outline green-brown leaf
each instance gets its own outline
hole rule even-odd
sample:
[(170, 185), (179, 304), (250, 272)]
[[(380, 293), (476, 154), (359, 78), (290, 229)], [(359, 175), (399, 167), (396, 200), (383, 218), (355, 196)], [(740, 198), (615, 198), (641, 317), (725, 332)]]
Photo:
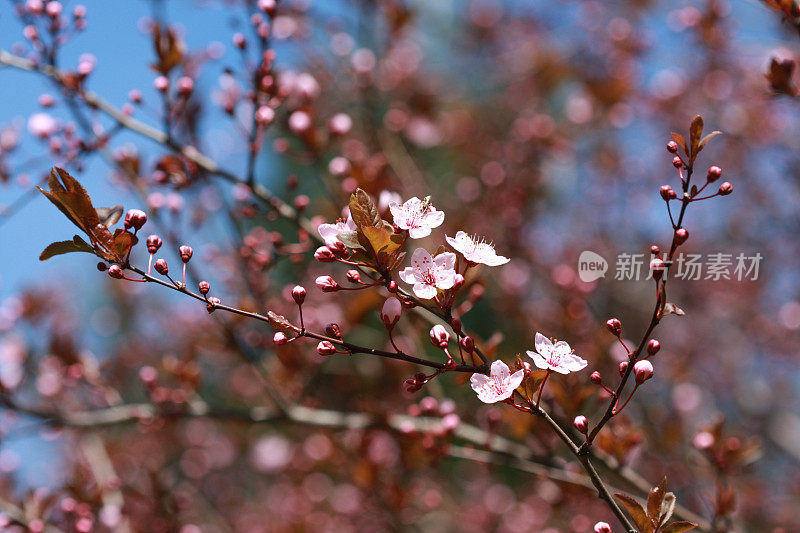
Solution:
[(622, 504), (633, 520), (636, 526), (644, 533), (650, 533), (653, 529), (650, 521), (641, 505), (631, 497), (621, 493), (613, 494)]
[(669, 525), (663, 529), (662, 533), (682, 533), (696, 528), (698, 525), (687, 521), (679, 521), (673, 523)]
[(703, 128), (703, 120), (701, 116), (697, 115), (692, 120), (690, 128), (690, 143), (691, 147), (690, 158), (693, 160), (697, 156), (699, 144), (702, 136)]
[(39, 257), (39, 261), (45, 261), (54, 256), (64, 254), (76, 252), (83, 252), (95, 255), (95, 251), (91, 246), (78, 236), (75, 236), (73, 240), (69, 241), (60, 241), (52, 243), (46, 247)]

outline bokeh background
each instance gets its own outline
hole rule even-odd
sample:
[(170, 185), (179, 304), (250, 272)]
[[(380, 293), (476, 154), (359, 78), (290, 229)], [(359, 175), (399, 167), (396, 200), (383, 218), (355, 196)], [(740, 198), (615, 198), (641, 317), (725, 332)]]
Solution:
[[(340, 1), (284, 0), (269, 26), (280, 97), (255, 165), (257, 181), (291, 204), (299, 202), (314, 223), (336, 219), (356, 185), (375, 195), (430, 196), (448, 218), (424, 244), (432, 251), (459, 228), (489, 237), (512, 262), (484, 272), (464, 322), (494, 357), (508, 361), (531, 347), (535, 330), (566, 340), (596, 369), (612, 377), (621, 355), (603, 326), (611, 315), (623, 320), (623, 336), (636, 343), (650, 320), (652, 283), (615, 280), (613, 260), (619, 253), (645, 253), (653, 242), (667, 247), (672, 233), (658, 186), (679, 184), (665, 145), (672, 130), (686, 135), (691, 117), (702, 114), (707, 129), (724, 131), (701, 153), (698, 173), (715, 163), (735, 188), (733, 195), (693, 204), (685, 220), (690, 236), (685, 252), (763, 255), (758, 280), (670, 281), (670, 297), (687, 315), (666, 318), (655, 335), (664, 347), (654, 360), (656, 373), (597, 446), (653, 486), (665, 475), (681, 504), (722, 531), (797, 531), (800, 482), (798, 231), (799, 102), (791, 94), (777, 94), (766, 77), (771, 59), (793, 60), (800, 49), (798, 30), (767, 4), (753, 0), (665, 2), (642, 1)], [(71, 237), (75, 228), (33, 188), (54, 164), (65, 164), (70, 127), (89, 140), (59, 87), (40, 74), (0, 67), (0, 243), (0, 381), (22, 409), (4, 408), (0, 417), (0, 480), (4, 509), (64, 530), (205, 531), (590, 531), (595, 521), (613, 519), (591, 491), (568, 480), (577, 471), (546, 427), (524, 414), (479, 403), (462, 376), (440, 378), (414, 396), (399, 387), (416, 369), (359, 356), (322, 359), (308, 340), (275, 349), (269, 327), (207, 312), (203, 305), (157, 287), (110, 280), (87, 254), (36, 260), (47, 243)], [(388, 341), (375, 312), (384, 300), (380, 293), (322, 294), (312, 284), (317, 275), (344, 272), (313, 261), (309, 239), (225, 181), (185, 166), (165, 179), (156, 169), (170, 150), (77, 103), (95, 132), (111, 132), (108, 147), (68, 163), (98, 204), (146, 209), (151, 218), (144, 230), (165, 236), (164, 257), (177, 266), (176, 244), (194, 245), (191, 280), (208, 279), (225, 304), (295, 316), (288, 290), (297, 282), (308, 287), (307, 324), (339, 323), (347, 338), (382, 348)], [(246, 175), (253, 108), (247, 97), (251, 66), (258, 56), (250, 2), (85, 2), (87, 25), (60, 48), (57, 67), (68, 72), (87, 62), (94, 66), (84, 86), (149, 125), (163, 126), (162, 99), (154, 87), (152, 25), (173, 26), (188, 52), (170, 80), (186, 75), (194, 80), (190, 111), (175, 116), (175, 138), (199, 149), (238, 176)], [(277, 417), (262, 424), (239, 420), (233, 414), (280, 403), (366, 414), (381, 422), (368, 427)], [(595, 420), (603, 407), (586, 373), (555, 382), (546, 396), (558, 418), (569, 421), (578, 411)], [(66, 428), (56, 415), (132, 404), (157, 405), (177, 414), (85, 428)], [(35, 58), (18, 13), (24, 2), (0, 6), (0, 49)], [(450, 423), (513, 439), (526, 468), (501, 455), (475, 461), (488, 443), (470, 441)], [(588, 249), (612, 261), (608, 277), (586, 284), (577, 277), (578, 256)], [(399, 342), (435, 357), (424, 320), (410, 317)], [(212, 406), (220, 416), (181, 416), (197, 400)], [(328, 122), (342, 112), (353, 125), (341, 135)], [(640, 497), (640, 489), (608, 472), (616, 487)], [(300, 110), (312, 125), (301, 129), (290, 118)], [(249, 43), (243, 54), (231, 41), (241, 31)], [(139, 266), (148, 260), (142, 244), (132, 254)], [(129, 91), (141, 90), (143, 104), (131, 105)], [(553, 479), (538, 467), (558, 470), (564, 479)], [(54, 106), (42, 106), (42, 94), (54, 96)], [(64, 3), (65, 21), (76, 4)]]

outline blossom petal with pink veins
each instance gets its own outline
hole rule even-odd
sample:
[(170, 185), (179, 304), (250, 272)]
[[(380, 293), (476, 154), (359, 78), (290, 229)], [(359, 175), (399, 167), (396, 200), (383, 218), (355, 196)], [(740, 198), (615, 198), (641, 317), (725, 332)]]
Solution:
[(549, 358), (551, 354), (553, 349), (553, 345), (552, 341), (540, 333), (538, 331), (535, 336), (535, 347), (537, 352), (542, 355), (545, 359)]
[(455, 284), (456, 274), (454, 270), (446, 270), (442, 271), (437, 271), (435, 275), (436, 277), (435, 282), (435, 286), (440, 289), (445, 290), (452, 288)]
[(412, 284), (416, 283), (416, 279), (415, 272), (414, 268), (410, 267), (406, 267), (406, 268), (399, 272), (399, 276), (404, 283)]
[(435, 287), (431, 285), (423, 283), (415, 283), (413, 286), (413, 290), (416, 296), (422, 299), (432, 299), (437, 296), (437, 291)]
[(471, 386), (477, 394), (479, 399), (485, 403), (494, 403), (509, 398), (521, 383), (524, 377), (524, 371), (520, 370), (512, 374), (506, 364), (499, 360), (493, 362), (491, 366), (490, 376), (486, 376), (478, 373), (472, 375), (470, 379)]
[(445, 252), (439, 254), (435, 256), (434, 260), (435, 266), (446, 269), (454, 269), (455, 265), (456, 258), (455, 254), (449, 252)]
[(553, 347), (553, 354), (558, 358), (567, 356), (571, 354), (571, 349), (568, 343), (564, 341), (557, 341)]
[(535, 365), (539, 368), (544, 370), (548, 369), (548, 365), (547, 361), (543, 356), (538, 353), (534, 351), (526, 351), (527, 355), (533, 360)]

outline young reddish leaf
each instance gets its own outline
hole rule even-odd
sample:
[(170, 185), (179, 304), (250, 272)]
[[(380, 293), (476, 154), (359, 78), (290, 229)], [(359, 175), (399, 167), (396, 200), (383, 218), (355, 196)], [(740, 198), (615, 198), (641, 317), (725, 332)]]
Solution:
[(662, 531), (662, 533), (682, 533), (686, 531), (689, 531), (698, 527), (697, 524), (692, 523), (687, 521), (679, 521), (671, 524), (665, 527)]
[(647, 514), (652, 521), (658, 523), (660, 517), (662, 504), (663, 502), (666, 490), (666, 478), (663, 478), (659, 485), (650, 491), (647, 502)]
[(272, 311), (268, 311), (267, 315), (268, 321), (271, 327), (277, 331), (290, 332), (296, 332), (301, 331), (297, 327), (293, 325), (282, 315), (277, 314)]
[(792, 81), (792, 76), (795, 65), (794, 61), (790, 60), (784, 60), (780, 61), (773, 57), (770, 64), (769, 71), (765, 74), (765, 78), (769, 81), (772, 91), (777, 94), (786, 94), (790, 96), (797, 96), (797, 90)]
[(127, 231), (121, 229), (117, 229), (114, 234), (113, 239), (113, 251), (116, 257), (117, 262), (124, 263), (128, 257), (131, 249), (138, 242), (138, 238), (133, 234)]
[(121, 217), (123, 212), (123, 205), (116, 205), (109, 208), (95, 208), (101, 224), (105, 225), (106, 227), (110, 227), (114, 225)]
[(52, 243), (46, 247), (39, 257), (39, 261), (44, 261), (56, 255), (78, 252), (83, 252), (95, 254), (95, 250), (87, 243), (77, 236), (71, 241), (61, 241)]
[(688, 148), (685, 140), (683, 136), (677, 133), (674, 132), (670, 133), (670, 134), (672, 138), (679, 146), (683, 148), (684, 152), (688, 155), (689, 155)]
[(49, 192), (37, 186), (37, 189), (41, 192), (77, 226), (89, 235), (92, 228), (101, 223), (100, 219), (92, 204), (91, 199), (86, 190), (81, 186), (79, 182), (62, 169), (54, 167), (51, 171), (48, 183)]
[(698, 150), (699, 151), (701, 151), (710, 140), (716, 136), (722, 134), (722, 132), (721, 131), (715, 130), (702, 138), (699, 143)]
[(652, 533), (653, 527), (647, 515), (641, 505), (631, 497), (621, 493), (613, 494), (622, 504), (625, 508), (637, 527), (644, 533)]
[(177, 34), (172, 28), (166, 27), (162, 28), (159, 24), (153, 25), (153, 42), (156, 54), (159, 61), (151, 66), (162, 75), (167, 75), (173, 68), (181, 63), (183, 59), (183, 45)]
[(698, 147), (702, 136), (703, 126), (703, 120), (701, 116), (697, 115), (692, 120), (690, 128), (690, 143), (691, 147), (690, 156), (692, 162), (699, 152)]
[(671, 517), (674, 511), (676, 504), (676, 498), (673, 492), (669, 492), (665, 494), (664, 499), (662, 504), (661, 513), (659, 519), (659, 525), (665, 524)]
[(370, 227), (381, 227), (383, 223), (376, 206), (371, 198), (366, 192), (359, 188), (351, 196), (349, 206), (352, 219), (359, 228)]
[(677, 316), (685, 316), (685, 311), (681, 308), (675, 304), (667, 301), (663, 308), (663, 316), (668, 316), (666, 315), (674, 314)]

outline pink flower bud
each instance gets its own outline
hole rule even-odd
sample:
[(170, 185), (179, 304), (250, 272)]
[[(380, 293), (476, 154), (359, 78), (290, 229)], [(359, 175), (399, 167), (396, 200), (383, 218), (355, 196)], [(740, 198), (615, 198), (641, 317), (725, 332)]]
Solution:
[(624, 375), (628, 367), (628, 361), (622, 361), (624, 362), (619, 363), (619, 372), (621, 376)]
[(57, 1), (51, 1), (47, 3), (45, 8), (46, 12), (50, 17), (55, 18), (59, 16), (63, 11), (63, 7), (61, 3)]
[(652, 363), (647, 360), (639, 360), (634, 365), (633, 372), (634, 372), (637, 384), (641, 384), (649, 379), (653, 376), (654, 369)]
[(257, 4), (258, 8), (266, 13), (271, 16), (273, 16), (275, 12), (276, 8), (276, 0), (258, 0)]
[(669, 141), (666, 146), (668, 151), (669, 152), (674, 154), (677, 153), (678, 149), (678, 144), (674, 141)]
[(198, 285), (199, 292), (204, 295), (208, 294), (210, 290), (210, 283), (206, 281), (200, 281)]
[(387, 290), (391, 293), (397, 293), (399, 289), (398, 285), (395, 281), (391, 281), (387, 286)]
[(167, 77), (163, 76), (158, 76), (154, 81), (154, 88), (160, 92), (166, 92), (169, 87), (169, 81)]
[(708, 183), (712, 183), (717, 180), (721, 177), (722, 169), (718, 166), (711, 166), (708, 170), (707, 177)]
[(577, 415), (573, 421), (573, 425), (580, 433), (585, 434), (588, 432), (588, 421), (586, 417), (582, 415)]
[(264, 126), (271, 124), (275, 117), (275, 113), (273, 109), (267, 106), (262, 106), (256, 111), (255, 118), (259, 125)]
[(361, 278), (360, 274), (357, 270), (353, 269), (346, 271), (346, 279), (352, 283), (357, 283), (361, 282)]
[(402, 308), (401, 302), (395, 297), (388, 297), (383, 306), (380, 316), (383, 323), (389, 328), (393, 327), (400, 319)]
[(273, 343), (276, 345), (282, 345), (287, 343), (288, 339), (285, 333), (283, 332), (276, 332), (273, 337)]
[(87, 13), (87, 9), (85, 6), (81, 5), (76, 5), (73, 9), (73, 17), (76, 19), (84, 19)]
[(460, 274), (456, 274), (454, 278), (454, 283), (452, 289), (455, 292), (459, 290), (463, 285), (465, 281), (465, 280), (464, 276)]
[(326, 246), (321, 246), (315, 251), (314, 256), (317, 261), (325, 263), (332, 262), (336, 260), (336, 258), (331, 249)]
[(729, 182), (725, 182), (719, 186), (719, 194), (722, 196), (728, 195), (732, 193), (733, 191), (733, 185)]
[(450, 335), (441, 324), (436, 324), (431, 328), (430, 333), (430, 338), (433, 345), (441, 349), (446, 349), (449, 343)]
[(413, 393), (419, 391), (421, 387), (419, 383), (414, 379), (409, 379), (404, 380), (403, 385), (403, 390), (408, 393)]
[(240, 49), (245, 49), (246, 45), (246, 41), (245, 36), (241, 33), (237, 33), (233, 35), (232, 41), (234, 45), (235, 46)]
[(32, 25), (28, 25), (23, 28), (23, 35), (27, 40), (32, 41), (38, 41), (38, 31), (36, 27)]
[(291, 293), (294, 300), (298, 305), (302, 305), (306, 297), (306, 289), (302, 286), (298, 285), (293, 288)]
[(655, 339), (652, 339), (648, 342), (647, 347), (647, 351), (650, 356), (654, 355), (659, 351), (661, 346), (659, 341)]
[(590, 377), (590, 381), (595, 384), (601, 384), (602, 382), (602, 376), (600, 372), (598, 371), (593, 371)]
[(330, 276), (320, 276), (316, 278), (315, 283), (323, 292), (334, 292), (340, 289), (340, 287), (336, 281)]
[(650, 268), (653, 277), (656, 281), (660, 280), (663, 275), (665, 267), (665, 263), (662, 259), (655, 257), (657, 258), (652, 259), (650, 263)]
[(608, 523), (604, 522), (597, 522), (594, 527), (594, 533), (613, 533), (611, 527)]
[(26, 0), (25, 7), (26, 11), (32, 14), (42, 14), (44, 11), (44, 2), (41, 0)]
[(143, 211), (136, 209), (132, 209), (127, 211), (124, 222), (125, 229), (133, 228), (136, 231), (140, 230), (147, 221), (147, 215)]
[(190, 95), (194, 87), (194, 80), (188, 76), (184, 76), (179, 78), (177, 84), (177, 89), (179, 94), (184, 97)]
[(341, 257), (345, 257), (348, 255), (348, 251), (346, 245), (340, 241), (335, 241), (327, 245), (332, 253), (336, 256)]
[(310, 115), (304, 111), (295, 111), (289, 116), (288, 123), (290, 130), (296, 134), (301, 134), (311, 129), (312, 123)]
[(321, 341), (317, 346), (317, 351), (319, 355), (326, 356), (332, 355), (336, 353), (336, 348), (334, 344), (329, 341)]
[(124, 275), (120, 266), (115, 264), (111, 265), (108, 269), (108, 275), (113, 278), (116, 279), (121, 279), (125, 276)]
[(450, 322), (451, 326), (456, 333), (460, 333), (462, 332), (462, 328), (463, 326), (461, 320), (457, 318), (453, 318)]
[(216, 297), (209, 297), (207, 300), (207, 305), (206, 307), (209, 314), (213, 313), (217, 305), (221, 303), (220, 299)]
[(149, 254), (155, 254), (162, 245), (163, 243), (162, 239), (156, 235), (149, 235), (146, 240), (146, 244)]
[(464, 336), (460, 342), (461, 348), (466, 352), (471, 354), (474, 350), (475, 345), (473, 338), (469, 336)]
[(341, 339), (341, 331), (339, 325), (335, 323), (330, 323), (326, 325), (325, 330), (327, 336), (338, 339)]
[(654, 244), (655, 245), (651, 245), (650, 250), (651, 255), (658, 256), (660, 256), (661, 251), (659, 246)]
[(39, 105), (43, 107), (50, 107), (54, 105), (55, 101), (54, 97), (52, 95), (48, 94), (43, 94), (39, 96), (38, 101)]
[(615, 336), (619, 337), (621, 333), (622, 328), (620, 320), (616, 318), (611, 318), (606, 322), (606, 326), (610, 333), (611, 333)]
[(700, 450), (705, 450), (709, 449), (713, 447), (715, 443), (715, 438), (713, 434), (707, 431), (702, 431), (697, 433), (692, 440), (693, 445)]
[(662, 198), (666, 201), (678, 198), (677, 197), (677, 194), (672, 187), (668, 185), (665, 185), (660, 188), (660, 194)]
[(167, 275), (169, 271), (168, 266), (168, 265), (165, 259), (162, 258), (157, 260), (154, 264), (154, 269), (159, 273), (163, 275)]
[(679, 156), (675, 156), (672, 161), (673, 166), (676, 168), (681, 168), (681, 167), (683, 164), (683, 162)]
[(107, 270), (108, 269), (108, 265), (106, 263), (102, 262), (98, 262), (96, 266), (98, 270), (98, 271), (103, 272)]
[(674, 239), (677, 245), (683, 244), (689, 237), (689, 232), (684, 228), (678, 228), (674, 234)]
[(179, 254), (181, 259), (183, 263), (188, 263), (192, 257), (193, 253), (193, 248), (187, 245), (179, 246)]
[(353, 122), (349, 115), (344, 113), (340, 113), (333, 116), (328, 122), (328, 130), (334, 135), (345, 135), (351, 130)]

